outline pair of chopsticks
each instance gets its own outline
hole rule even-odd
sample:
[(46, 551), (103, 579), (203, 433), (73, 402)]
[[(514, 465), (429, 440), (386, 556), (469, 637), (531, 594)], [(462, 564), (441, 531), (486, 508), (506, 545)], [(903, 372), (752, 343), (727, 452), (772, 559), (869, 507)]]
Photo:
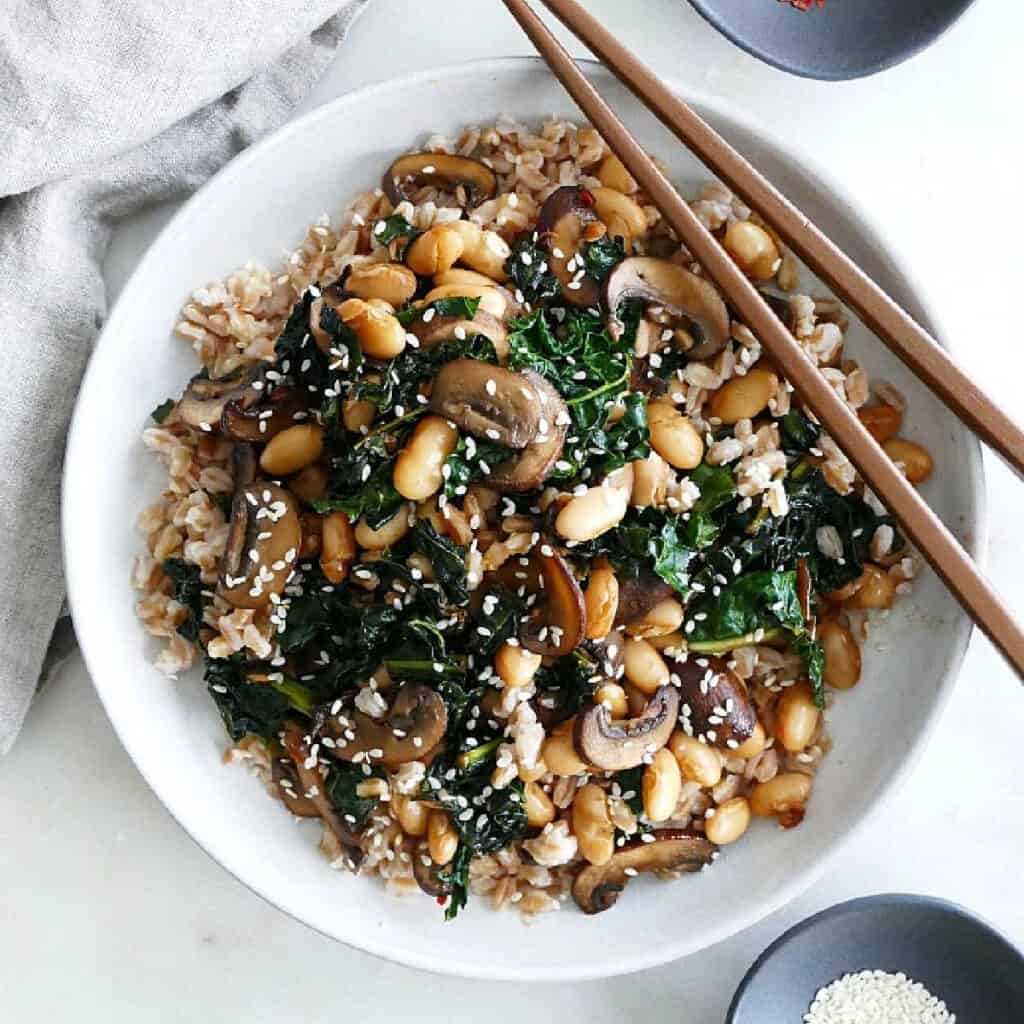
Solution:
[[(629, 132), (525, 0), (503, 1), (563, 86), (758, 339), (815, 414), (975, 623), (985, 632), (1024, 681), (1024, 632), (959, 543), (862, 425), (854, 412), (841, 400), (768, 305)], [(542, 1), (679, 139), (773, 228), (792, 251), (861, 317), (862, 321), (978, 436), (1024, 477), (1024, 432), (979, 389), (926, 332), (720, 136), (574, 0)]]

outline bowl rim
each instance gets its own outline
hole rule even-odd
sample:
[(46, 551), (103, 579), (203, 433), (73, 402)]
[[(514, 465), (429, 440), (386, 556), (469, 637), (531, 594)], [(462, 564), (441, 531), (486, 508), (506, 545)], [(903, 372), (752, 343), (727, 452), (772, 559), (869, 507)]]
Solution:
[(899, 907), (925, 908), (937, 911), (946, 918), (958, 918), (968, 923), (971, 928), (1006, 948), (1024, 965), (1024, 952), (1014, 944), (1010, 938), (985, 918), (959, 903), (927, 894), (889, 892), (858, 897), (832, 905), (796, 923), (771, 942), (751, 965), (738, 986), (729, 1007), (724, 1024), (736, 1024), (741, 1001), (748, 989), (778, 951), (800, 935), (826, 920), (839, 918), (864, 908)]
[[(840, 834), (827, 841), (817, 861), (792, 882), (726, 924), (711, 925), (697, 944), (683, 937), (667, 945), (619, 958), (614, 965), (563, 964), (550, 967), (459, 964), (433, 955), (429, 950), (394, 949), (371, 934), (343, 938), (305, 919), (300, 908), (283, 906), (265, 887), (250, 876), (244, 860), (190, 830), (186, 802), (154, 780), (146, 766), (146, 750), (132, 735), (131, 720), (120, 715), (115, 689), (104, 684), (103, 651), (94, 647), (87, 626), (91, 614), (101, 614), (90, 603), (89, 575), (79, 571), (72, 538), (73, 496), (88, 492), (86, 480), (76, 481), (79, 451), (87, 448), (83, 408), (98, 376), (96, 354), (107, 335), (120, 329), (120, 320), (127, 318), (128, 299), (156, 262), (162, 245), (180, 230), (187, 211), (204, 200), (206, 192), (222, 185), (262, 158), (263, 151), (336, 116), (336, 109), (353, 103), (372, 102), (377, 95), (393, 90), (405, 90), (443, 78), (482, 74), (495, 76), (531, 67), (536, 73), (551, 74), (540, 57), (514, 56), (460, 62), (396, 76), (348, 91), (279, 127), (237, 155), (186, 200), (155, 237), (125, 283), (101, 331), (82, 382), (68, 434), (61, 490), (61, 539), (68, 598), (74, 622), (87, 624), (79, 633), (79, 643), (88, 672), (112, 727), (143, 778), (174, 820), (201, 849), (233, 877), (272, 906), (322, 935), (386, 960), (440, 974), (487, 980), (559, 982), (608, 977), (662, 965), (716, 944), (766, 918), (807, 889), (822, 874), (841, 849), (863, 829), (877, 809), (889, 800), (915, 767), (955, 686), (973, 627), (962, 612), (954, 619), (954, 650), (917, 740), (907, 749), (902, 762), (879, 791), (877, 799)], [(937, 323), (928, 293), (912, 270), (901, 263), (871, 215), (808, 153), (799, 152), (799, 166), (814, 176), (839, 207), (843, 208), (868, 243), (903, 277), (929, 323)], [(751, 135), (786, 161), (796, 163), (796, 158), (751, 118), (721, 99), (666, 78), (668, 87), (694, 105)], [(963, 478), (971, 493), (977, 517), (970, 523), (967, 549), (976, 561), (987, 548), (987, 503), (980, 443), (968, 433)], [(597, 60), (579, 60), (586, 72), (610, 74)]]
[(832, 70), (814, 71), (778, 56), (762, 45), (746, 37), (729, 27), (711, 0), (689, 0), (690, 4), (707, 23), (733, 44), (755, 58), (777, 69), (795, 76), (812, 80), (836, 82), (849, 81), (872, 76), (896, 66), (916, 56), (936, 43), (964, 16), (976, 0), (959, 0), (959, 8), (937, 29), (886, 57), (877, 58), (847, 70)]

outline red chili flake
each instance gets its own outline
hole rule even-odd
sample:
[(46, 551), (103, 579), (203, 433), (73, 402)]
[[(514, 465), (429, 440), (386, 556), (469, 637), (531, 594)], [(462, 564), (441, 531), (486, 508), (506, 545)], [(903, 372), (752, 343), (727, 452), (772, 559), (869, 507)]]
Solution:
[(809, 11), (815, 4), (819, 8), (824, 7), (825, 0), (780, 0), (780, 2), (786, 3), (798, 10), (803, 11)]
[(441, 907), (445, 906), (447, 900), (447, 896), (436, 896), (436, 903)]
[(579, 195), (581, 202), (588, 207), (594, 207), (596, 200), (592, 193), (588, 190), (581, 187)]

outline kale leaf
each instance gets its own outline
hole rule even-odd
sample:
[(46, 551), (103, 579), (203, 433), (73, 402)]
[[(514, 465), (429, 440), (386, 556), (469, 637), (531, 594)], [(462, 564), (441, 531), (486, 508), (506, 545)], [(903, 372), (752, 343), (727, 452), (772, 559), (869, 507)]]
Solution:
[(481, 301), (480, 297), (456, 296), (436, 299), (425, 306), (411, 307), (398, 313), (397, 317), (403, 325), (407, 325), (417, 320), (423, 319), (428, 310), (433, 310), (434, 316), (459, 318), (471, 321), (476, 315)]
[(176, 404), (174, 399), (168, 398), (151, 411), (150, 416), (157, 424), (163, 424), (168, 416), (174, 408)]
[(205, 676), (209, 692), (217, 706), (229, 736), (236, 743), (249, 733), (269, 741), (275, 738), (292, 706), (287, 696), (268, 684), (251, 682), (245, 676), (246, 667), (244, 654), (238, 653), (227, 659), (215, 659), (207, 657)]
[(782, 448), (788, 454), (806, 453), (817, 444), (821, 432), (819, 427), (795, 407), (778, 420)]
[(465, 495), (468, 485), (485, 478), (491, 470), (513, 454), (513, 450), (505, 446), (489, 441), (479, 441), (472, 437), (460, 435), (456, 449), (447, 458), (443, 472), (445, 497), (450, 501)]
[(162, 571), (173, 583), (175, 600), (187, 610), (186, 618), (177, 628), (178, 633), (193, 643), (199, 644), (199, 631), (203, 621), (203, 604), (202, 593), (203, 585), (200, 578), (200, 568), (177, 558), (168, 558), (162, 564)]
[(586, 275), (602, 283), (607, 278), (614, 266), (625, 258), (625, 246), (622, 238), (606, 235), (596, 241), (585, 246), (582, 254)]
[(429, 558), (437, 581), (443, 589), (450, 603), (458, 607), (466, 606), (469, 601), (469, 593), (465, 561), (466, 549), (438, 533), (428, 518), (417, 519), (412, 531), (414, 548)]
[(695, 627), (689, 636), (690, 642), (714, 642), (752, 635), (759, 630), (766, 631), (783, 627), (795, 633), (804, 631), (804, 621), (797, 592), (797, 574), (796, 570), (782, 571), (763, 570), (742, 575), (721, 588), (718, 595), (706, 594), (692, 604), (687, 616), (695, 620)]
[(679, 516), (661, 508), (630, 509), (620, 526), (603, 535), (595, 546), (583, 549), (582, 554), (606, 552), (618, 571), (627, 576), (635, 576), (641, 567), (647, 566), (668, 583), (685, 599), (689, 593), (689, 566), (696, 552), (687, 544), (685, 534), (686, 522)]
[(375, 530), (392, 518), (404, 501), (392, 482), (394, 458), (387, 453), (383, 436), (378, 436), (359, 446), (353, 446), (334, 458), (328, 482), (328, 497), (314, 502), (314, 508), (322, 515), (336, 510), (344, 512), (353, 524), (364, 515), (369, 526)]
[(473, 854), (471, 846), (464, 842), (460, 842), (452, 861), (438, 872), (438, 880), (450, 891), (450, 898), (445, 911), (445, 921), (454, 920), (467, 903), (469, 892), (469, 869)]
[(357, 794), (357, 786), (370, 777), (384, 778), (384, 772), (376, 766), (368, 776), (362, 766), (334, 760), (329, 769), (325, 784), (326, 795), (334, 807), (355, 830), (362, 828), (379, 802), (377, 797), (362, 797)]
[(518, 289), (529, 302), (538, 302), (556, 297), (560, 291), (559, 282), (550, 269), (547, 253), (536, 244), (536, 232), (526, 232), (517, 237), (512, 243), (510, 256), (507, 258), (504, 269)]
[(387, 217), (376, 221), (372, 230), (372, 234), (375, 241), (382, 245), (386, 245), (398, 238), (408, 238), (410, 242), (424, 232), (410, 224), (401, 214), (395, 213)]

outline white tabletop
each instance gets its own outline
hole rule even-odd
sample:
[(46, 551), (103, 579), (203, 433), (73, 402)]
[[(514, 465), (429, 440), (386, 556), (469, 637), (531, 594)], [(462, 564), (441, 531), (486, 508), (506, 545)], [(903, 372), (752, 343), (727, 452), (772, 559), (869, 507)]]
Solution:
[[(640, 975), (583, 984), (532, 987), (442, 979), (379, 961), (314, 934), (252, 895), (195, 846), (164, 811), (119, 746), (78, 657), (41, 694), (13, 751), (0, 765), (0, 1019), (16, 1024), (202, 1021), (304, 1022), (414, 1019), (419, 1022), (496, 1022), (522, 1019), (603, 1022), (643, 1019), (647, 1024), (721, 1021), (736, 984), (759, 951), (795, 921), (837, 901), (874, 892), (915, 890), (965, 903), (1024, 945), (1024, 909), (1019, 876), (1024, 844), (1024, 810), (1019, 767), (1024, 741), (1024, 694), (986, 640), (974, 637), (959, 687), (914, 775), (802, 898), (753, 928), (699, 955)], [(1024, 236), (1020, 197), (1022, 80), (1018, 40), (1024, 36), (1024, 5), (1011, 0), (981, 0), (933, 49), (897, 69), (864, 81), (833, 86), (789, 77), (756, 62), (716, 35), (682, 0), (591, 0), (589, 7), (663, 74), (731, 100), (788, 140), (791, 149), (815, 154), (876, 213), (891, 239), (928, 283), (941, 325), (976, 379), (1011, 408), (1019, 409), (1024, 339), (1017, 314)], [(488, 56), (528, 53), (527, 43), (496, 0), (375, 0), (306, 107), (395, 72)], [(1024, 617), (1024, 547), (1018, 539), (1022, 493), (1006, 469), (988, 460), (991, 576)], [(115, 292), (174, 205), (169, 205), (123, 227), (116, 237), (107, 279)], [(970, 253), (987, 253), (983, 270)]]

